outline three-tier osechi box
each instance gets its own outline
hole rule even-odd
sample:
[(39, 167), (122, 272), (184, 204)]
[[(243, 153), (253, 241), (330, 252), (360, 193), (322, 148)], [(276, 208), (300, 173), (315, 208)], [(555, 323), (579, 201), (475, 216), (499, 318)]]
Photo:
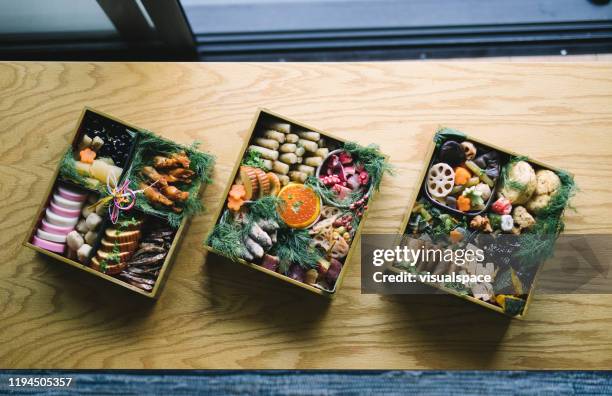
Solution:
[[(556, 239), (563, 228), (563, 213), (575, 189), (573, 177), (565, 171), (485, 142), (452, 129), (442, 129), (435, 134), (427, 155), (427, 163), (419, 180), (419, 187), (401, 227), (404, 232), (403, 243), (413, 249), (430, 254), (426, 260), (395, 263), (390, 269), (424, 275), (436, 275), (431, 285), (475, 303), (516, 318), (524, 317), (533, 293), (535, 278), (544, 261), (552, 255)], [(457, 282), (458, 276), (468, 279), (489, 279), (489, 281)]]
[(197, 213), (202, 207), (200, 193), (204, 184), (208, 183), (214, 160), (212, 156), (196, 149), (196, 145), (183, 146), (93, 109), (85, 108), (79, 118), (72, 143), (62, 157), (24, 243), (30, 248), (150, 298), (157, 298), (160, 294), (189, 217)]
[(231, 181), (224, 194), (224, 201), (216, 215), (215, 225), (205, 241), (205, 248), (211, 252), (225, 256), (237, 262), (322, 295), (333, 296), (339, 286), (356, 246), (355, 241), (359, 234), (371, 201), (380, 184), (383, 175), (389, 168), (386, 158), (374, 145), (364, 147), (266, 110), (259, 110), (252, 124), (249, 136), (242, 149), (240, 158), (231, 175)]

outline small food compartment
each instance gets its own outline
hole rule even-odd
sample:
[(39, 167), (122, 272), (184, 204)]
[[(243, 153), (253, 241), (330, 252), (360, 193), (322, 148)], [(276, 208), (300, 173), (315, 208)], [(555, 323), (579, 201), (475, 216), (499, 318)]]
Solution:
[(173, 257), (173, 251), (179, 242), (188, 219), (202, 209), (199, 194), (203, 184), (209, 183), (215, 157), (196, 149), (196, 145), (185, 147), (91, 109), (85, 109), (77, 125), (72, 144), (63, 156), (53, 178), (53, 184), (39, 210), (25, 245), (71, 265), (151, 298), (158, 298)]
[[(423, 274), (433, 274), (449, 281), (431, 281), (430, 285), (510, 316), (520, 318), (525, 315), (537, 273), (544, 261), (552, 255), (556, 238), (563, 229), (563, 213), (576, 189), (573, 177), (566, 172), (480, 141), (455, 130), (443, 129), (435, 135), (427, 166), (420, 180), (420, 190), (403, 225), (405, 245), (414, 250), (443, 252), (444, 256), (433, 253), (424, 261), (394, 263), (392, 270)], [(491, 282), (456, 282), (457, 276), (490, 276)], [(462, 259), (456, 260), (460, 251)]]
[(423, 186), (423, 191), (425, 195), (432, 203), (457, 215), (476, 215), (486, 210), (492, 202), (500, 173), (500, 163), (507, 161), (507, 156), (497, 150), (482, 144), (459, 137), (446, 140), (436, 149), (426, 175), (426, 182)]
[(86, 110), (77, 128), (77, 132), (71, 148), (67, 150), (61, 161), (59, 174), (61, 178), (80, 185), (92, 190), (103, 191), (109, 186), (114, 188), (122, 177), (129, 166), (138, 135), (137, 131), (120, 122), (91, 110)]
[(128, 176), (131, 190), (143, 192), (136, 196), (136, 208), (145, 213), (166, 219), (172, 226), (177, 227), (183, 219), (200, 212), (202, 208), (199, 192), (202, 185), (210, 182), (210, 171), (213, 165), (214, 159), (211, 155), (196, 150), (197, 145), (186, 147), (158, 136), (146, 131), (141, 131)]
[(234, 170), (231, 184), (226, 191), (224, 203), (217, 214), (214, 228), (205, 241), (206, 249), (319, 294), (332, 295), (336, 291), (355, 246), (354, 241), (359, 231), (371, 200), (389, 166), (386, 159), (375, 146), (364, 147), (335, 138), (328, 134), (265, 110), (259, 110), (239, 162)]
[(32, 245), (82, 264), (88, 264), (91, 256), (93, 247), (97, 242), (100, 230), (102, 227), (104, 212), (100, 210), (94, 210), (89, 206), (100, 199), (99, 194), (76, 185), (65, 182), (56, 182), (40, 216), (34, 227), (34, 231), (30, 238)]
[(115, 224), (107, 222), (101, 234), (101, 239), (91, 260), (91, 268), (147, 292), (151, 292), (154, 288), (163, 268), (167, 261), (171, 247), (173, 246), (177, 230), (167, 224), (166, 220), (133, 210), (128, 214), (122, 215)]

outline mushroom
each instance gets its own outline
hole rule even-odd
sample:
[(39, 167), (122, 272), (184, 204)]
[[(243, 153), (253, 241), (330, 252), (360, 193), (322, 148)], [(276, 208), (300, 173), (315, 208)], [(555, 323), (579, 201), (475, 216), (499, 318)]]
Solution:
[(441, 146), (439, 154), (439, 160), (442, 162), (454, 167), (458, 166), (466, 160), (466, 156), (465, 152), (463, 148), (458, 142), (451, 140), (447, 141)]

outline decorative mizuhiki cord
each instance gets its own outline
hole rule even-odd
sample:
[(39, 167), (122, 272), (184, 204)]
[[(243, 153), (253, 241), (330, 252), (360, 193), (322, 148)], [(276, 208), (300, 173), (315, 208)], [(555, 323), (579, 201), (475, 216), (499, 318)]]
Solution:
[(107, 178), (107, 190), (109, 195), (102, 198), (90, 206), (89, 209), (96, 210), (100, 205), (104, 206), (108, 204), (109, 218), (114, 225), (118, 220), (120, 211), (128, 211), (133, 208), (136, 202), (136, 195), (140, 193), (144, 193), (145, 190), (154, 186), (157, 182), (157, 181), (151, 184), (144, 189), (136, 190), (129, 189), (130, 181), (127, 177), (121, 184), (117, 185), (117, 180), (114, 174), (110, 173)]

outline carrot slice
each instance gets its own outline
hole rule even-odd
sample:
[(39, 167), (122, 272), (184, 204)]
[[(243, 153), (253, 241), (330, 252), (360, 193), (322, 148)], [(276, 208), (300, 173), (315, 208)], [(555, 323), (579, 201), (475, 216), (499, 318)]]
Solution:
[(84, 163), (92, 164), (94, 160), (96, 157), (96, 152), (89, 148), (84, 148), (86, 149), (81, 150), (79, 154), (80, 158), (80, 161)]
[(230, 197), (236, 199), (234, 200), (244, 199), (246, 195), (246, 191), (244, 185), (234, 184), (231, 188), (229, 192)]

